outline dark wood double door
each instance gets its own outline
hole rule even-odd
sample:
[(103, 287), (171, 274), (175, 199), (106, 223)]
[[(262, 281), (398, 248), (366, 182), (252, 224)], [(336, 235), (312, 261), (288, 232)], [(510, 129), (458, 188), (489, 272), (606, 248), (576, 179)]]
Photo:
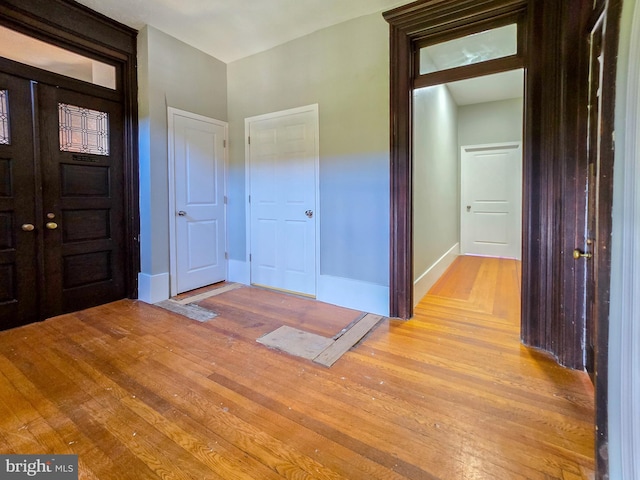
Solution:
[(124, 214), (123, 185), (123, 113), (120, 103), (85, 92), (80, 93), (0, 72), (0, 91), (4, 92), (4, 133), (0, 140), (0, 329), (7, 329), (35, 321), (119, 299), (125, 297)]

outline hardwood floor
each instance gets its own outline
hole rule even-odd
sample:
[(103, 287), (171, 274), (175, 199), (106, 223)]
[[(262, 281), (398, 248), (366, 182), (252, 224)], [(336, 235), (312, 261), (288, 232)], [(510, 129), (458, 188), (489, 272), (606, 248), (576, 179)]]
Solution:
[(220, 315), (204, 324), (137, 301), (122, 301), (0, 333), (0, 453), (78, 453), (81, 478), (94, 479), (385, 479), (589, 479), (593, 470), (593, 390), (587, 374), (561, 368), (546, 356), (519, 345), (519, 262), (467, 257), (459, 259), (418, 306), (411, 322), (387, 320), (329, 369), (267, 348), (254, 340), (283, 324), (331, 337), (360, 313), (258, 288), (239, 288), (200, 302)]

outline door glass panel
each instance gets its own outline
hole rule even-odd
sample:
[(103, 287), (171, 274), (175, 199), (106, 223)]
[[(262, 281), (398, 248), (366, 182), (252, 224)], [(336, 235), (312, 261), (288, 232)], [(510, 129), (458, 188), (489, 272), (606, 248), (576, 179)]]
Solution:
[(10, 144), (9, 124), (8, 113), (8, 90), (0, 90), (0, 144), (4, 144), (6, 145)]
[(0, 26), (0, 56), (18, 62), (48, 71), (116, 90), (116, 67), (72, 52)]
[(98, 111), (67, 104), (59, 103), (59, 124), (60, 150), (70, 152), (94, 154), (95, 155), (109, 155), (109, 138), (108, 113)]
[(517, 24), (512, 24), (505, 26), (485, 31), (452, 40), (420, 48), (420, 74), (426, 74), (434, 72), (477, 63), (517, 54)]

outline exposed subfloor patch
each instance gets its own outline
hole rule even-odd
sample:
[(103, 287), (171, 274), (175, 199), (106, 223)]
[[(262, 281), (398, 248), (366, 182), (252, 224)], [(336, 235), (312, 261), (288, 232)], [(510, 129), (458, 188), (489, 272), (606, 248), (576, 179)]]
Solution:
[(214, 318), (218, 315), (217, 314), (209, 310), (194, 304), (182, 304), (174, 300), (169, 299), (157, 303), (154, 305), (200, 322), (205, 322)]
[(297, 356), (311, 360), (314, 359), (327, 348), (335, 342), (332, 339), (319, 335), (297, 329), (287, 326), (282, 326), (275, 330), (256, 340), (260, 343), (269, 347)]
[(258, 339), (257, 342), (269, 347), (300, 357), (311, 360), (319, 364), (329, 367), (333, 365), (339, 358), (356, 344), (381, 321), (384, 317), (372, 314), (365, 314), (357, 319), (347, 328), (342, 330), (339, 335), (333, 338), (328, 338), (286, 326), (282, 326)]

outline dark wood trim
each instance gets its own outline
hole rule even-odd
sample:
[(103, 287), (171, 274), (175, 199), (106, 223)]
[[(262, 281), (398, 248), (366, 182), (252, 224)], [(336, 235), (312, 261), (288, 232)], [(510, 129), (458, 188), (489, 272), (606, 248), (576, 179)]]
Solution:
[(391, 123), (390, 128), (391, 136), (390, 141), (393, 146), (391, 151), (390, 220), (390, 316), (407, 319), (412, 316), (413, 306), (413, 259), (412, 242), (413, 234), (412, 171), (411, 153), (412, 149), (412, 97), (413, 59), (410, 39), (402, 29), (391, 26), (390, 42), (391, 58), (391, 76), (390, 80), (391, 98), (390, 113)]
[[(55, 45), (115, 66), (117, 70), (117, 93), (123, 104), (125, 115), (125, 126), (124, 130), (126, 211), (127, 223), (125, 227), (126, 233), (127, 294), (132, 298), (137, 297), (137, 275), (140, 263), (139, 240), (139, 207), (138, 148), (137, 75), (136, 71), (137, 47), (137, 31), (114, 21), (71, 0), (49, 0), (45, 2), (36, 0), (3, 0), (0, 4), (0, 24), (15, 30)], [(107, 96), (111, 94), (103, 92)]]
[(412, 102), (413, 80), (415, 73), (415, 53), (418, 43), (428, 41), (437, 42), (439, 38), (450, 38), (451, 32), (469, 31), (476, 25), (485, 25), (495, 24), (497, 18), (525, 18), (528, 0), (459, 0), (453, 1), (433, 0), (421, 0), (386, 12), (382, 15), (390, 24), (390, 86), (391, 90), (390, 121), (391, 190), (390, 207), (391, 236), (390, 243), (390, 316), (407, 319), (413, 315), (413, 254), (412, 241), (413, 233), (412, 216)]
[(506, 57), (475, 64), (462, 66), (450, 69), (417, 76), (414, 82), (414, 88), (419, 88), (453, 82), (491, 74), (499, 73), (524, 67), (524, 59), (516, 55)]
[(602, 110), (599, 188), (599, 203), (596, 254), (597, 268), (597, 340), (595, 356), (596, 434), (596, 473), (598, 479), (607, 479), (609, 474), (608, 431), (608, 363), (611, 256), (610, 250), (612, 229), (612, 218), (611, 213), (613, 202), (614, 144), (613, 134), (614, 130), (616, 93), (615, 89), (617, 69), (618, 43), (622, 5), (622, 0), (608, 0), (606, 6), (603, 77), (602, 85), (610, 85), (614, 88), (602, 88)]

